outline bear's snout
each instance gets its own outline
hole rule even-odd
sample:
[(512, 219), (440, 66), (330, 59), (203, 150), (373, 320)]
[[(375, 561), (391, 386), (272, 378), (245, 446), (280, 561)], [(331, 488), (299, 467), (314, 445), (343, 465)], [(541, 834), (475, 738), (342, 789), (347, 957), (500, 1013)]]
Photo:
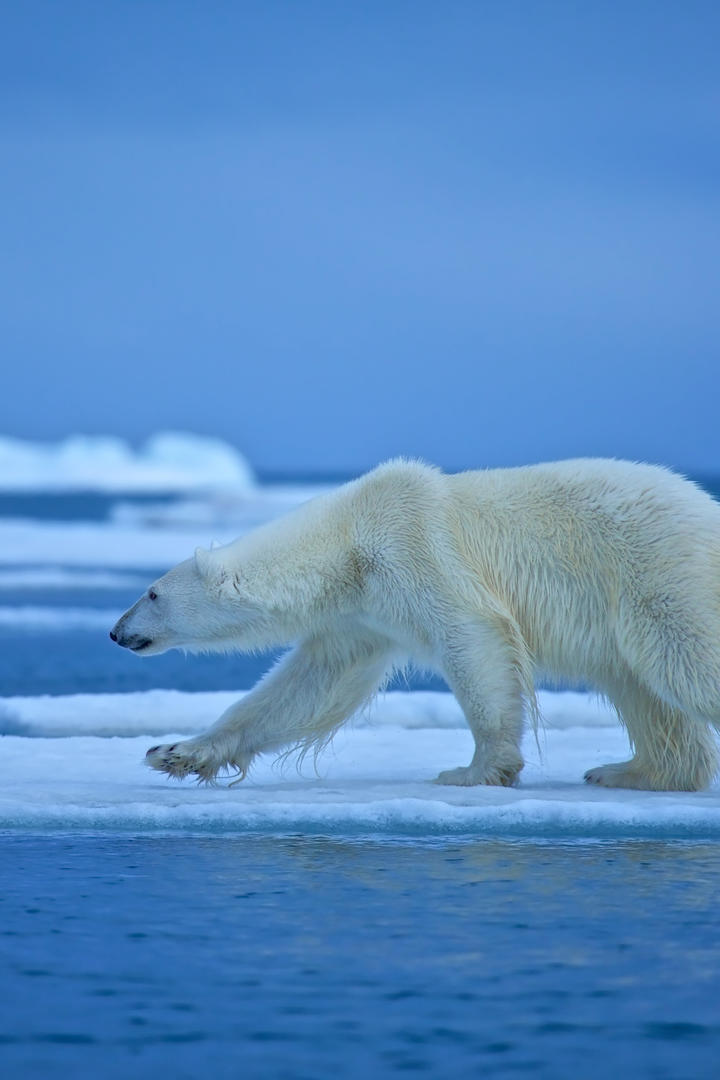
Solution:
[(140, 635), (136, 635), (126, 638), (119, 638), (114, 632), (110, 632), (110, 638), (122, 647), (134, 652), (140, 652), (149, 647), (152, 643), (152, 639)]
[(124, 616), (115, 625), (109, 633), (110, 639), (121, 647), (126, 648), (134, 652), (138, 652), (142, 651), (152, 644), (152, 639), (145, 634), (132, 633), (128, 634), (123, 627)]

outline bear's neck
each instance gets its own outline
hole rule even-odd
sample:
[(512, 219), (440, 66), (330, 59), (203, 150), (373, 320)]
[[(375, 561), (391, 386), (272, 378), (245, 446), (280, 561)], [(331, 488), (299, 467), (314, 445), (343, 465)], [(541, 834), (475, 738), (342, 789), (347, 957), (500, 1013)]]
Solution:
[(233, 558), (249, 595), (286, 623), (291, 633), (295, 625), (307, 631), (309, 615), (316, 621), (325, 611), (337, 614), (345, 605), (345, 601), (353, 586), (350, 538), (338, 500), (334, 493), (313, 500), (289, 515), (256, 530), (233, 545)]

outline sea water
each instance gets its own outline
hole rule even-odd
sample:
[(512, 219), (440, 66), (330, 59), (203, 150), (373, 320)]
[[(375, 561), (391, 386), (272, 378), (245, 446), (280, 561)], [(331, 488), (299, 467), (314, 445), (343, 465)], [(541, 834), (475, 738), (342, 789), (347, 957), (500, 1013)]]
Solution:
[(530, 1076), (552, 1080), (617, 1076), (699, 1080), (718, 1076), (720, 976), (720, 852), (716, 844), (646, 841), (550, 843), (492, 840), (399, 842), (312, 836), (11, 836), (3, 842), (0, 996), (0, 1054), (4, 1077), (250, 1077), (307, 1078), (417, 1075), (442, 1078)]
[[(529, 781), (523, 806), (541, 807), (525, 818), (522, 839), (498, 817), (486, 828), (493, 793), (473, 792), (457, 811), (470, 814), (458, 833), (452, 803), (434, 803), (414, 775), (399, 817), (332, 814), (292, 817), (292, 800), (339, 791), (362, 808), (375, 794), (358, 780), (366, 768), (362, 738), (382, 748), (384, 733), (360, 732), (348, 752), (360, 754), (356, 774), (297, 784), (284, 774), (250, 787), (199, 796), (197, 788), (159, 784), (153, 774), (114, 770), (130, 740), (94, 739), (87, 779), (77, 767), (79, 740), (39, 737), (0, 739), (14, 770), (6, 785), (24, 794), (23, 810), (0, 821), (0, 1072), (9, 1077), (235, 1076), (301, 1078), (388, 1076), (410, 1073), (434, 1077), (604, 1077), (608, 1074), (675, 1079), (717, 1077), (720, 1057), (720, 850), (712, 822), (718, 796), (621, 795), (584, 789), (574, 778)], [(0, 501), (0, 617), (0, 692), (11, 715), (15, 694), (44, 703), (41, 694), (108, 694), (161, 688), (191, 691), (247, 688), (273, 658), (164, 656), (143, 662), (110, 644), (104, 620), (128, 607), (146, 583), (178, 558), (178, 529), (129, 531), (112, 520), (113, 499), (32, 497)], [(543, 816), (541, 802), (551, 793), (555, 807), (583, 796), (605, 815), (601, 839), (577, 817), (568, 832)], [(395, 733), (416, 747), (418, 776), (433, 775), (434, 732)], [(249, 809), (271, 790), (287, 801), (254, 832)], [(41, 832), (28, 809), (48, 795), (51, 776), (61, 796)], [(446, 808), (407, 824), (409, 804)], [(205, 530), (185, 525), (188, 542), (209, 543)], [(383, 782), (383, 807), (393, 789), (392, 761)], [(589, 741), (601, 743), (610, 729), (596, 728)], [(701, 830), (692, 825), (694, 807), (703, 808)], [(152, 816), (155, 803), (178, 820)], [(144, 550), (168, 555), (143, 563)], [(109, 798), (118, 813), (103, 819)]]

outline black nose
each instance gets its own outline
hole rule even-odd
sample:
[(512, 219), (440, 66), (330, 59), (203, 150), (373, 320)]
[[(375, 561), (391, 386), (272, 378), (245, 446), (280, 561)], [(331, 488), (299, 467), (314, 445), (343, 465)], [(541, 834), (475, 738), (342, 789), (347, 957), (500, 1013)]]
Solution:
[(109, 635), (111, 639), (113, 642), (117, 642), (117, 635), (114, 631), (110, 631)]

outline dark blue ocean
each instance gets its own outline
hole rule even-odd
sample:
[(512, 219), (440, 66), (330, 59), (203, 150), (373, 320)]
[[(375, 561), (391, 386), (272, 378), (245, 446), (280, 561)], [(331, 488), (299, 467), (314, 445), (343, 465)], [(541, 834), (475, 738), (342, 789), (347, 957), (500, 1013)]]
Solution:
[[(0, 820), (0, 1076), (21, 1080), (52, 1077), (251, 1077), (306, 1080), (414, 1075), (436, 1078), (531, 1076), (548, 1080), (621, 1076), (667, 1080), (702, 1080), (720, 1076), (720, 847), (715, 843), (639, 838), (593, 840), (375, 836), (138, 834), (4, 831)], [(0, 624), (0, 696), (116, 692), (159, 687), (190, 690), (247, 688), (273, 658), (201, 658), (173, 654), (144, 661), (113, 646), (104, 628), (42, 628), (30, 620), (27, 625)], [(5, 564), (0, 550), (0, 573), (8, 572), (0, 599), (2, 608), (125, 609), (137, 596), (135, 587), (13, 584), (12, 573), (38, 570), (34, 562)], [(0, 496), (0, 518), (26, 520), (30, 531), (56, 521), (103, 521), (112, 510), (111, 496)], [(167, 567), (149, 565), (131, 574), (150, 580)]]
[(268, 1077), (298, 1080), (416, 1075), (451, 1080), (455, 1078), (532, 1076), (544, 1080), (620, 1077), (702, 1080), (717, 1077), (720, 1045), (720, 852), (717, 845), (662, 842), (529, 843), (498, 840), (399, 842), (305, 836), (201, 837), (9, 836), (3, 844), (0, 998), (0, 1061), (6, 1078), (89, 1077)]

